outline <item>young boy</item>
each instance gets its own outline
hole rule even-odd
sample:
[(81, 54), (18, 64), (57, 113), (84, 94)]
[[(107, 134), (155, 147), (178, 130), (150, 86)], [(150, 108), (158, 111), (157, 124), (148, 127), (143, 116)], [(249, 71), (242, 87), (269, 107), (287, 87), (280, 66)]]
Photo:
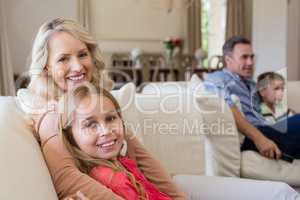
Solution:
[(261, 99), (261, 113), (264, 117), (270, 124), (274, 124), (280, 120), (293, 115), (295, 111), (288, 109), (286, 103), (283, 102), (284, 90), (285, 81), (283, 77), (279, 74), (274, 72), (266, 72), (258, 76), (257, 83), (258, 93)]

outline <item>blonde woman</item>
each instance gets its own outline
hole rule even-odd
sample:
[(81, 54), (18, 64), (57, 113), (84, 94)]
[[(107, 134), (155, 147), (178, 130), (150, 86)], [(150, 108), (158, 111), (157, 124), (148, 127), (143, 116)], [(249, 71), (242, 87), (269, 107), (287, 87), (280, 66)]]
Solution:
[[(80, 191), (88, 198), (94, 200), (102, 200), (123, 199), (87, 175), (79, 171), (69, 153), (58, 137), (59, 129), (58, 127), (59, 117), (57, 110), (57, 101), (63, 94), (77, 85), (84, 82), (89, 82), (96, 86), (100, 86), (109, 89), (111, 82), (103, 76), (103, 71), (104, 65), (96, 42), (83, 28), (73, 21), (59, 18), (45, 23), (40, 27), (33, 45), (32, 54), (32, 58), (30, 68), (31, 80), (27, 89), (19, 90), (18, 95), (23, 108), (33, 120), (33, 124), (35, 135), (41, 144), (42, 150), (50, 172), (59, 198), (62, 199), (73, 195)], [(143, 172), (152, 183), (156, 184), (160, 191), (166, 193), (173, 199), (186, 199), (186, 197), (172, 182), (168, 174), (163, 170), (158, 162), (152, 158), (135, 137), (127, 137), (127, 142), (128, 148), (127, 152), (133, 156)]]

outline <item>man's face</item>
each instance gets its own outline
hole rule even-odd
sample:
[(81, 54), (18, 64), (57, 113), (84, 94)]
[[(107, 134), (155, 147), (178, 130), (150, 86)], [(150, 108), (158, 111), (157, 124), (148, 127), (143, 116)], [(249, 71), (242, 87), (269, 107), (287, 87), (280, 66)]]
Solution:
[(230, 54), (225, 56), (225, 60), (226, 64), (228, 70), (239, 75), (243, 78), (247, 79), (252, 78), (254, 71), (254, 56), (253, 51), (251, 45), (247, 44), (236, 44), (234, 47), (233, 52)]

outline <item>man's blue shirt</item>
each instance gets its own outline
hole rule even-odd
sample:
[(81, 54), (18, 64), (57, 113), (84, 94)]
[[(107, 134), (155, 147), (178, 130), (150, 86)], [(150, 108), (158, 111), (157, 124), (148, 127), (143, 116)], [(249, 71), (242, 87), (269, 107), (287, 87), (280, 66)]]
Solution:
[(246, 80), (241, 78), (238, 74), (233, 73), (226, 69), (221, 70), (223, 71), (217, 71), (213, 73), (207, 74), (205, 77), (205, 86), (208, 91), (216, 93), (225, 99), (226, 103), (231, 107), (236, 106), (236, 102), (233, 101), (233, 96), (237, 96), (240, 100), (242, 112), (243, 112), (247, 120), (253, 125), (258, 126), (265, 125), (266, 121), (260, 113), (260, 101), (257, 92), (256, 88), (256, 84), (253, 80), (249, 79)]

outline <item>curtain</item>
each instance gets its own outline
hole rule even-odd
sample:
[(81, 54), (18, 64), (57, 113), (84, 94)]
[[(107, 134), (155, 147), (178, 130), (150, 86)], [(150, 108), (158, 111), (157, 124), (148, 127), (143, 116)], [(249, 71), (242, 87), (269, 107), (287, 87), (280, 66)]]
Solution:
[(10, 53), (8, 43), (8, 39), (6, 29), (7, 31), (6, 18), (4, 12), (5, 12), (4, 5), (4, 0), (0, 0), (0, 52), (0, 95), (11, 96), (15, 95), (15, 88), (13, 74), (13, 69), (11, 61)]
[(201, 48), (201, 0), (190, 0), (188, 1), (187, 16), (187, 43), (188, 53), (194, 54), (196, 50), (196, 49)]
[(77, 14), (79, 23), (88, 31), (90, 31), (90, 0), (78, 0), (78, 10)]
[(246, 18), (245, 11), (246, 13), (245, 5), (245, 1), (243, 0), (227, 0), (227, 6), (226, 25), (226, 33), (225, 38), (226, 40), (233, 36), (237, 35), (241, 35), (245, 36), (249, 35), (246, 32)]

